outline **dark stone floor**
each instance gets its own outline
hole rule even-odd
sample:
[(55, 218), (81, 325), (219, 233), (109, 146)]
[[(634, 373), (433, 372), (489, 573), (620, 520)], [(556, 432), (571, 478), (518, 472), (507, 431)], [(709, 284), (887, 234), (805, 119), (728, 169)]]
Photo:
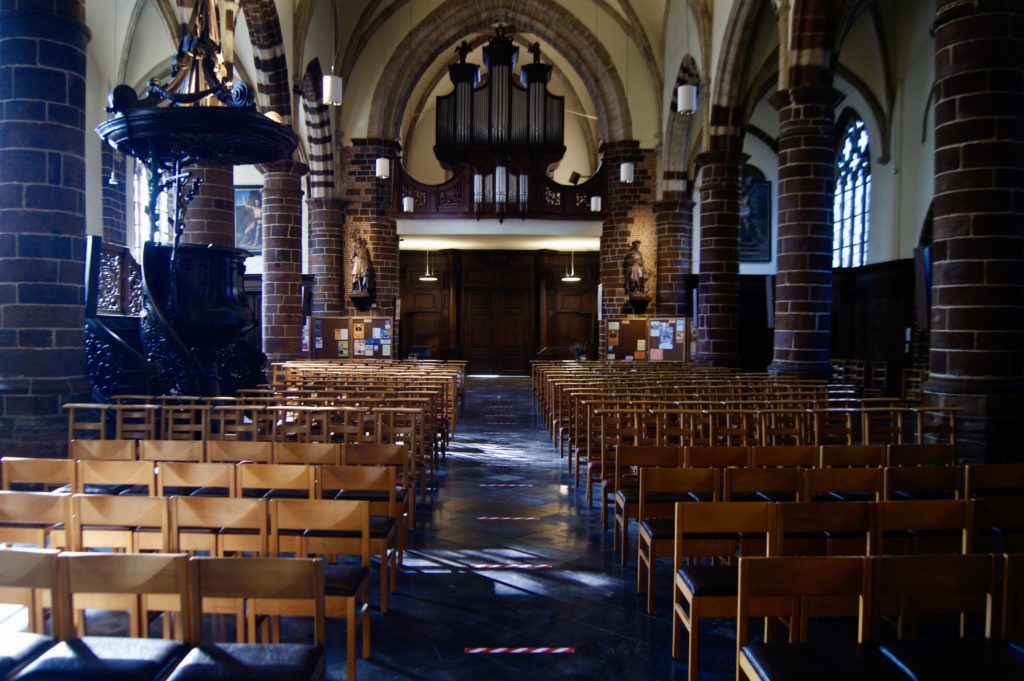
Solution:
[[(565, 467), (532, 406), (529, 378), (469, 379), (466, 406), (430, 505), (421, 507), (388, 615), (373, 614), (372, 658), (358, 662), (360, 681), (415, 680), (625, 679), (632, 681), (686, 678), (687, 664), (670, 659), (670, 561), (659, 564), (659, 603), (656, 615), (647, 616), (643, 597), (635, 593), (635, 559), (623, 569), (611, 549), (611, 532), (602, 532), (598, 508), (586, 509), (583, 491), (574, 490)], [(701, 628), (701, 679), (734, 679), (734, 625), (728, 620), (710, 620)], [(501, 655), (466, 654), (467, 647), (573, 647), (575, 654)], [(343, 633), (339, 623), (329, 623), (329, 678), (344, 679)], [(478, 566), (513, 564), (550, 565), (533, 569), (488, 569)], [(480, 520), (493, 516), (534, 518), (529, 520)], [(519, 487), (484, 487), (498, 482)]]

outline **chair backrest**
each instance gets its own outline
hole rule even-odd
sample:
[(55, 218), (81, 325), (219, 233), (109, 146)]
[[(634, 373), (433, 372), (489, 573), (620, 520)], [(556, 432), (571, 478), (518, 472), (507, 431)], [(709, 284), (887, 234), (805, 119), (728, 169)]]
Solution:
[(860, 467), (864, 466), (879, 467), (886, 465), (886, 447), (882, 445), (822, 445), (820, 449), (820, 467), (824, 468), (833, 467)]
[(683, 453), (683, 466), (690, 468), (717, 467), (715, 468), (746, 467), (749, 463), (749, 448), (745, 446), (686, 446)]
[(145, 529), (152, 535), (154, 545), (159, 545), (160, 551), (169, 552), (171, 539), (168, 500), (162, 497), (127, 495), (76, 494), (72, 498), (72, 508), (69, 544), (74, 550), (82, 551), (90, 548), (132, 550), (138, 548), (138, 531)]
[(174, 549), (179, 550), (188, 545), (188, 541), (183, 541), (182, 534), (191, 530), (212, 530), (221, 534), (227, 531), (255, 532), (260, 556), (267, 556), (269, 545), (268, 506), (265, 499), (252, 499), (188, 496), (171, 497), (171, 514), (174, 538)]
[(204, 598), (284, 599), (311, 600), (314, 622), (314, 643), (321, 647), (325, 641), (325, 598), (323, 569), (320, 559), (290, 558), (219, 558), (194, 558), (190, 561), (192, 589), (190, 609), (197, 615), (192, 619), (187, 640), (191, 645), (197, 645), (204, 641), (201, 616)]
[(136, 440), (79, 440), (70, 440), (69, 447), (69, 459), (84, 460), (130, 461), (136, 459)]
[(235, 463), (244, 461), (264, 463), (268, 463), (272, 460), (273, 444), (268, 441), (209, 440), (206, 444), (207, 448), (207, 462), (231, 462)]
[(188, 462), (203, 462), (205, 458), (205, 441), (201, 440), (140, 440), (139, 445), (139, 456), (140, 460), (159, 462), (167, 461)]
[(888, 446), (888, 458), (887, 465), (892, 466), (949, 466), (955, 463), (954, 447), (950, 444), (894, 444)]
[(236, 470), (238, 493), (243, 496), (254, 494), (261, 496), (270, 490), (281, 491), (292, 491), (304, 494), (306, 498), (313, 498), (315, 494), (315, 467), (307, 464), (239, 463)]
[(804, 469), (793, 467), (784, 468), (726, 468), (723, 475), (723, 500), (736, 502), (752, 500), (776, 500), (801, 501), (804, 487)]
[(46, 492), (65, 487), (69, 493), (75, 488), (77, 470), (75, 461), (69, 459), (4, 457), (0, 462), (0, 478), (3, 490), (32, 491), (41, 491)]
[(810, 468), (817, 465), (818, 457), (818, 448), (810, 445), (793, 445), (791, 446), (756, 446), (751, 448), (750, 466), (755, 467), (799, 467)]
[(32, 543), (43, 549), (50, 529), (57, 524), (68, 524), (71, 516), (70, 503), (70, 495), (39, 492), (0, 491), (0, 542), (9, 543)]
[[(707, 538), (721, 539), (723, 535), (737, 535), (736, 544), (740, 532), (748, 539), (755, 535), (768, 536), (774, 525), (774, 504), (767, 502), (691, 502), (675, 504), (675, 537), (674, 560), (677, 571), (681, 565), (684, 557), (707, 556)], [(735, 552), (729, 552), (730, 558)]]
[(90, 486), (137, 486), (145, 488), (145, 493), (151, 496), (156, 493), (156, 483), (153, 463), (146, 461), (114, 461), (82, 460), (77, 463), (77, 487), (76, 492), (86, 492)]
[[(176, 596), (186, 631), (191, 621), (188, 593), (189, 583), (187, 557), (183, 554), (167, 554), (63, 553), (59, 559), (61, 592), (68, 600), (63, 610), (64, 614), (61, 629), (65, 638), (75, 635), (72, 615), (75, 609), (76, 595), (115, 594), (160, 594)], [(89, 607), (101, 607), (101, 602), (89, 597)], [(111, 608), (120, 609), (119, 601), (111, 601)]]
[(678, 447), (668, 446), (641, 446), (619, 445), (615, 450), (614, 478), (616, 487), (621, 481), (623, 476), (632, 474), (634, 468), (639, 469), (650, 467), (678, 467), (681, 462), (681, 452)]
[(871, 502), (809, 502), (779, 503), (775, 510), (775, 526), (768, 549), (769, 555), (802, 555), (811, 544), (823, 550), (811, 551), (809, 555), (824, 554), (829, 548), (827, 538), (857, 539), (859, 548), (854, 551), (854, 555), (869, 555), (873, 547), (872, 534), (875, 516)]
[(959, 498), (963, 493), (964, 485), (964, 469), (959, 466), (890, 466), (884, 469), (884, 499), (910, 498), (927, 499)]
[(992, 463), (990, 464), (970, 464), (965, 467), (965, 482), (966, 498), (971, 499), (980, 496), (1024, 496), (1024, 463)]
[(972, 527), (968, 535), (968, 542), (967, 552), (986, 552), (997, 553), (1024, 552), (1024, 496), (1019, 497), (983, 497), (972, 500)]
[(342, 464), (349, 465), (384, 465), (396, 467), (396, 480), (405, 487), (411, 486), (412, 482), (409, 477), (410, 465), (409, 454), (405, 447), (400, 444), (357, 443), (343, 445)]
[(1009, 554), (1005, 556), (1003, 581), (1004, 587), (1000, 611), (1002, 619), (1001, 631), (1003, 640), (1018, 643), (1024, 642), (1024, 554)]
[(362, 566), (368, 567), (370, 552), (369, 519), (369, 504), (365, 501), (270, 499), (271, 536), (271, 553), (278, 556), (282, 549), (282, 538), (287, 534), (301, 533), (300, 550), (308, 555), (318, 553), (335, 553), (359, 556)]
[(875, 504), (876, 514), (876, 534), (873, 555), (883, 555), (887, 553), (906, 553), (900, 550), (901, 540), (908, 531), (931, 536), (922, 536), (921, 539), (938, 539), (940, 533), (945, 533), (950, 549), (957, 542), (962, 552), (970, 547), (968, 535), (971, 525), (972, 501), (941, 499), (930, 500), (881, 501)]
[(717, 502), (720, 485), (718, 468), (706, 468), (696, 469), (647, 467), (640, 470), (640, 488), (638, 517), (642, 520), (653, 518), (671, 518), (676, 503), (682, 501), (694, 501), (699, 498)]
[(872, 601), (869, 610), (870, 616), (867, 629), (867, 640), (878, 640), (882, 616), (889, 609), (883, 606), (888, 601), (898, 599), (900, 620), (897, 632), (899, 637), (916, 630), (916, 620), (922, 603), (926, 603), (926, 610), (929, 614), (979, 611), (984, 612), (986, 634), (992, 631), (994, 604), (998, 604), (1001, 595), (998, 578), (1002, 568), (1002, 559), (992, 555), (982, 554), (960, 555), (884, 556), (870, 559)]
[(163, 461), (156, 465), (157, 495), (166, 496), (171, 492), (192, 494), (204, 489), (212, 494), (223, 488), (228, 496), (233, 496), (237, 493), (236, 478), (236, 463), (206, 463)]
[(341, 460), (341, 445), (336, 443), (320, 442), (282, 442), (274, 442), (273, 449), (273, 459), (276, 464), (300, 464), (334, 465), (339, 464)]
[(370, 502), (370, 514), (396, 517), (398, 512), (394, 467), (384, 466), (337, 465), (337, 466), (320, 466), (317, 483), (317, 497), (322, 498), (366, 500)]
[(830, 468), (810, 469), (804, 470), (804, 492), (803, 499), (807, 501), (832, 501), (828, 497), (832, 495), (872, 494), (876, 502), (882, 498), (884, 490), (884, 470), (879, 467), (858, 467), (854, 468)]
[(27, 608), (29, 623), (28, 630), (40, 634), (45, 634), (45, 623), (36, 617), (35, 603), (40, 602), (40, 591), (49, 591), (55, 633), (62, 618), (61, 608), (63, 604), (59, 595), (57, 565), (58, 551), (50, 549), (4, 548), (0, 550), (0, 602), (21, 605)]

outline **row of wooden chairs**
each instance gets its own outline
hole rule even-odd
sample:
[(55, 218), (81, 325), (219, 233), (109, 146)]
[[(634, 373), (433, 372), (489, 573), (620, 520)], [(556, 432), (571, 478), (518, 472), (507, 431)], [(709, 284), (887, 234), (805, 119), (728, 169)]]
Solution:
[(919, 553), (954, 553), (1020, 551), (1024, 546), (1024, 498), (989, 498), (974, 500), (929, 500), (886, 502), (749, 502), (677, 503), (667, 519), (662, 508), (651, 509), (661, 513), (643, 521), (639, 543), (642, 559), (638, 571), (638, 592), (647, 589), (649, 611), (653, 611), (654, 563), (658, 556), (674, 555), (672, 656), (681, 657), (683, 630), (689, 633), (688, 651), (690, 679), (697, 679), (698, 624), (701, 617), (727, 617), (736, 611), (737, 586), (736, 556), (825, 555), (885, 555)]
[[(274, 559), (192, 558), (182, 554), (134, 554), (60, 553), (50, 550), (0, 549), (0, 591), (7, 601), (14, 595), (25, 595), (28, 603), (45, 601), (52, 613), (50, 635), (45, 634), (41, 622), (29, 633), (6, 634), (1, 671), (6, 679), (21, 681), (63, 678), (122, 678), (183, 681), (213, 678), (240, 681), (263, 678), (270, 667), (282, 678), (309, 681), (326, 678), (325, 616), (333, 598), (325, 587), (324, 570), (319, 559), (280, 558)], [(203, 631), (203, 616), (224, 599), (239, 600), (252, 618), (286, 609), (291, 614), (312, 618), (312, 643), (283, 646), (257, 642), (216, 644)], [(84, 635), (72, 615), (86, 607), (128, 611), (133, 624), (144, 620), (143, 611), (150, 608), (166, 608), (165, 617), (176, 617), (185, 641), (140, 639), (139, 626), (130, 627), (130, 637)], [(348, 679), (354, 679), (355, 663), (350, 657)], [(364, 638), (364, 656), (369, 655), (369, 638)]]
[[(737, 679), (760, 681), (831, 676), (833, 671), (845, 678), (882, 679), (969, 678), (1002, 679), (1024, 678), (1024, 652), (1014, 620), (1024, 602), (1024, 555), (939, 555), (883, 557), (746, 557), (739, 560), (736, 617)], [(856, 637), (809, 642), (807, 619), (836, 614), (833, 608), (822, 610), (822, 603), (847, 605), (839, 612), (857, 621)], [(975, 615), (983, 620), (975, 632), (961, 629), (941, 637), (919, 636), (921, 616), (936, 613)], [(749, 620), (764, 617), (785, 617), (791, 622), (789, 640), (753, 639)], [(882, 625), (891, 617), (896, 617), (896, 635), (888, 635)]]

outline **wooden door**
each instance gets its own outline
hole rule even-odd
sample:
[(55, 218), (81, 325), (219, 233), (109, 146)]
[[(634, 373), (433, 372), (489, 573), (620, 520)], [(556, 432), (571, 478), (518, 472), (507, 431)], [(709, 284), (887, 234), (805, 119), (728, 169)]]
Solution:
[(470, 373), (528, 374), (530, 361), (534, 355), (536, 306), (534, 287), (533, 253), (503, 252), (468, 252), (463, 254), (463, 346)]

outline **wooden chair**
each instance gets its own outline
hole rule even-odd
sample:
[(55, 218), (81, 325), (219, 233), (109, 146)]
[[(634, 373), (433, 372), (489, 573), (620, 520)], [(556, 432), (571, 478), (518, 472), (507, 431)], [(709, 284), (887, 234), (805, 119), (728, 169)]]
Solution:
[(915, 417), (916, 427), (916, 442), (922, 444), (934, 444), (945, 443), (953, 447), (956, 443), (956, 415), (961, 409), (957, 407), (933, 407), (912, 408), (911, 410)]
[(69, 403), (62, 406), (68, 413), (68, 440), (104, 440), (109, 437), (108, 428), (108, 422), (111, 406), (106, 404), (80, 403)]
[(993, 463), (991, 464), (970, 464), (965, 467), (965, 498), (970, 499), (989, 496), (1024, 496), (1024, 463)]
[[(370, 502), (370, 515), (371, 554), (379, 555), (381, 566), (381, 590), (393, 593), (396, 589), (397, 564), (402, 562), (404, 549), (402, 542), (407, 535), (402, 526), (404, 522), (404, 509), (397, 504), (394, 468), (386, 466), (322, 466), (319, 470), (317, 497), (323, 499), (360, 500)], [(382, 598), (382, 612), (386, 612), (386, 598)]]
[(861, 409), (861, 440), (863, 444), (899, 445), (904, 443), (904, 429), (903, 418), (908, 413), (905, 408), (894, 406), (872, 406)]
[(268, 406), (245, 401), (233, 404), (224, 404), (213, 406), (210, 411), (210, 418), (209, 439), (224, 440), (253, 441), (270, 439), (273, 431), (273, 419), (267, 410)]
[(66, 548), (68, 540), (65, 529), (71, 517), (70, 495), (40, 492), (0, 491), (0, 543), (29, 545), (41, 548)]
[(646, 589), (648, 613), (654, 613), (654, 601), (656, 562), (658, 557), (670, 555), (675, 537), (674, 526), (675, 505), (679, 502), (688, 502), (704, 499), (713, 502), (718, 500), (720, 485), (720, 471), (716, 468), (701, 468), (697, 469), (645, 467), (640, 470), (640, 481), (637, 518), (639, 522), (637, 580), (637, 591), (642, 594)]
[(64, 459), (7, 457), (0, 458), (0, 478), (3, 490), (48, 492), (59, 491), (70, 493), (77, 487), (77, 469), (75, 460)]
[(139, 459), (152, 462), (205, 462), (205, 441), (199, 440), (141, 440), (138, 445)]
[[(394, 468), (396, 473), (396, 498), (399, 505), (405, 507), (406, 520), (404, 526), (410, 530), (415, 526), (415, 498), (411, 487), (414, 483), (410, 480), (409, 465), (409, 460), (405, 450), (401, 445), (368, 443), (344, 444), (342, 455), (342, 465), (385, 465)], [(403, 537), (399, 542), (403, 546), (407, 545), (407, 541)]]
[(764, 446), (801, 445), (808, 444), (808, 433), (807, 414), (805, 409), (790, 408), (786, 409), (758, 409), (757, 414), (757, 424), (758, 440), (756, 444)]
[(209, 436), (209, 420), (211, 407), (200, 403), (200, 398), (192, 396), (163, 396), (153, 400), (161, 404), (161, 438), (172, 440), (206, 440)]
[(314, 418), (317, 411), (317, 407), (296, 405), (288, 406), (269, 406), (265, 409), (273, 424), (272, 439), (278, 442), (286, 441), (297, 442), (309, 442), (313, 441), (312, 431)]
[(272, 459), (273, 447), (272, 442), (254, 441), (211, 440), (206, 443), (208, 462), (228, 462), (232, 463), (247, 462), (270, 463)]
[(804, 486), (804, 470), (796, 467), (784, 468), (726, 468), (723, 477), (723, 500), (732, 502), (755, 501), (798, 501), (803, 498)]
[(814, 409), (811, 413), (815, 445), (853, 445), (855, 436), (855, 421), (858, 416), (858, 410), (847, 408), (839, 408), (827, 409)]
[(15, 678), (24, 679), (133, 679), (159, 681), (186, 653), (189, 648), (178, 641), (136, 638), (145, 634), (145, 620), (140, 600), (145, 597), (158, 598), (173, 606), (185, 628), (190, 624), (187, 559), (184, 555), (153, 555), (87, 554), (69, 553), (61, 555), (58, 561), (61, 590), (68, 602), (62, 609), (62, 637), (67, 638), (74, 634), (76, 627), (73, 620), (74, 611), (83, 608), (128, 611), (130, 619), (130, 640), (122, 637), (90, 636), (62, 641), (26, 666)]
[(170, 550), (171, 537), (168, 502), (166, 498), (131, 495), (74, 494), (71, 501), (72, 506), (69, 542), (74, 550), (100, 549), (131, 553), (146, 551), (166, 552)]
[(1024, 605), (1024, 555), (1018, 554), (1009, 554), (1004, 557), (1004, 570), (1003, 581), (1004, 587), (1000, 612), (1002, 617), (1001, 630), (1003, 640), (1015, 645), (1018, 650), (1024, 651)]
[(855, 468), (832, 468), (808, 469), (804, 471), (804, 488), (803, 499), (807, 501), (880, 501), (884, 496), (884, 469), (877, 467), (857, 467)]
[(156, 484), (153, 463), (145, 461), (117, 461), (83, 460), (77, 462), (77, 484), (76, 493), (100, 494), (142, 494), (150, 496), (156, 494)]
[(228, 463), (199, 463), (166, 461), (156, 465), (157, 496), (187, 495), (231, 497), (237, 495), (236, 472), (236, 464)]
[(820, 448), (819, 466), (823, 468), (838, 467), (881, 467), (887, 465), (886, 447), (882, 445), (825, 445)]
[[(336, 563), (324, 565), (326, 600), (326, 616), (331, 617), (344, 617), (346, 621), (347, 678), (355, 679), (357, 629), (362, 629), (362, 654), (365, 659), (370, 653), (370, 584), (369, 580), (370, 558), (369, 503), (364, 501), (272, 499), (271, 504), (271, 549), (275, 556), (287, 551), (302, 556), (327, 554), (356, 556), (359, 564), (349, 565)], [(276, 611), (262, 610), (267, 614), (285, 615), (295, 611), (282, 607)]]
[[(627, 565), (628, 528), (631, 519), (636, 519), (639, 502), (639, 474), (642, 469), (648, 467), (678, 467), (681, 462), (681, 450), (676, 447), (632, 446), (620, 445), (615, 452), (613, 476), (614, 497), (610, 500), (614, 508), (613, 533), (613, 551), (621, 550), (621, 565)], [(606, 492), (608, 485), (607, 480), (602, 489), (602, 504), (607, 503)]]
[(732, 536), (742, 532), (747, 538), (752, 534), (764, 535), (767, 547), (769, 531), (774, 527), (773, 505), (768, 502), (748, 502), (740, 503), (720, 502), (716, 503), (682, 503), (675, 506), (675, 522), (672, 655), (679, 660), (682, 650), (682, 630), (686, 630), (689, 636), (687, 665), (689, 681), (696, 681), (698, 677), (698, 627), (701, 617), (728, 617), (737, 611), (737, 586), (738, 570), (735, 565), (684, 565), (684, 559), (694, 559), (723, 557), (731, 560), (738, 549), (738, 540), (724, 539), (727, 548), (723, 550), (723, 535)]
[(236, 468), (237, 490), (240, 496), (254, 498), (284, 498), (311, 499), (315, 497), (315, 467), (307, 464), (279, 464), (246, 462), (238, 464)]
[[(57, 551), (48, 549), (4, 548), (0, 550), (0, 602), (25, 606), (27, 613), (27, 628), (25, 633), (4, 631), (4, 652), (0, 659), (0, 672), (5, 678), (24, 664), (52, 645), (53, 636), (46, 636), (47, 631), (45, 611), (63, 605), (57, 587)], [(55, 635), (62, 617), (60, 612), (52, 612), (50, 633)]]
[(952, 444), (898, 444), (888, 446), (887, 461), (887, 466), (950, 466), (955, 463), (954, 448)]
[[(169, 676), (167, 681), (203, 681), (212, 678), (234, 681), (248, 681), (261, 678), (271, 672), (278, 678), (305, 681), (325, 679), (325, 588), (323, 571), (320, 560), (291, 559), (194, 558), (190, 562), (192, 587), (191, 608), (195, 614), (189, 634), (189, 642), (195, 646)], [(202, 616), (206, 604), (222, 599), (246, 599), (252, 618), (265, 611), (278, 612), (287, 609), (287, 614), (313, 618), (313, 645), (233, 644), (211, 643), (209, 637), (203, 635)], [(354, 680), (354, 669), (347, 677)]]
[(274, 442), (273, 451), (273, 462), (280, 464), (298, 464), (337, 465), (341, 460), (341, 445), (336, 443), (320, 442), (302, 442)]
[(715, 468), (745, 467), (749, 465), (749, 447), (745, 446), (688, 446), (683, 448), (683, 465), (688, 468), (717, 467)]
[[(862, 639), (863, 622), (856, 641), (825, 641), (807, 642), (807, 605), (824, 599), (856, 599), (863, 609), (870, 598), (870, 572), (863, 557), (842, 556), (838, 557), (802, 556), (798, 557), (741, 557), (739, 564), (736, 653), (737, 661), (737, 679), (756, 681), (775, 679), (811, 679), (829, 675), (828, 669), (841, 670), (845, 678), (894, 680), (902, 677), (874, 649), (858, 644)], [(774, 617), (785, 616), (791, 622), (789, 642), (751, 641), (749, 622), (751, 617)]]
[(874, 546), (875, 509), (870, 502), (847, 502), (841, 503), (809, 501), (777, 504), (775, 514), (775, 526), (768, 549), (768, 555), (853, 555), (870, 556)]
[(876, 504), (876, 534), (873, 555), (920, 553), (958, 553), (967, 551), (970, 546), (969, 532), (972, 526), (971, 516), (973, 501), (943, 499), (932, 500), (883, 501)]
[(120, 440), (145, 440), (157, 437), (158, 431), (160, 405), (151, 404), (123, 403), (110, 406), (115, 415), (115, 429), (114, 438)]
[(750, 467), (796, 467), (811, 468), (817, 466), (819, 455), (817, 447), (810, 445), (802, 445), (800, 446), (778, 446), (774, 447), (756, 446), (751, 448)]
[(71, 440), (69, 444), (69, 458), (75, 460), (129, 461), (136, 460), (136, 442), (132, 440)]
[(969, 544), (967, 551), (974, 552), (1011, 553), (1024, 552), (1024, 497), (983, 497), (972, 500), (972, 528), (968, 534)]
[[(872, 575), (871, 586), (872, 601), (869, 611), (868, 639), (879, 642), (879, 651), (910, 678), (959, 678), (1014, 679), (1024, 678), (1024, 657), (989, 639), (998, 637), (998, 612), (1002, 592), (999, 586), (999, 574), (1004, 564), (1003, 558), (990, 555), (930, 555), (873, 558), (871, 562)], [(920, 613), (957, 613), (962, 615), (957, 638), (916, 639)], [(890, 615), (890, 602), (898, 602), (897, 640), (880, 641), (882, 617)], [(979, 613), (984, 619), (982, 631), (972, 636), (965, 625), (966, 613)]]
[(960, 497), (964, 489), (964, 468), (957, 466), (939, 466), (903, 467), (891, 466), (884, 469), (884, 499), (889, 500), (934, 499), (954, 499)]

